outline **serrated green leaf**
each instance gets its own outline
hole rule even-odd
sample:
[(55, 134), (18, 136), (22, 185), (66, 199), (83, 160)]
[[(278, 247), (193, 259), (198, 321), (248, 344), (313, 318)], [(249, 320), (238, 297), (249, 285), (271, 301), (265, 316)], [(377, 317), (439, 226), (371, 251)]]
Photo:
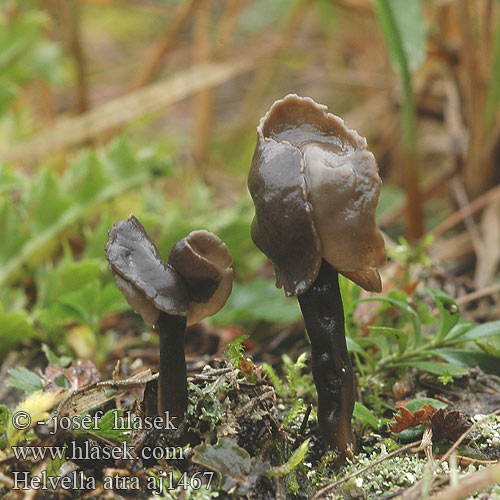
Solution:
[(43, 383), (41, 378), (35, 373), (24, 367), (23, 367), (9, 369), (8, 371), (9, 377), (6, 382), (9, 387), (13, 387), (21, 390), (28, 394), (43, 389)]
[(63, 295), (56, 302), (49, 310), (42, 315), (43, 320), (50, 324), (62, 324), (72, 321), (85, 324), (94, 331), (97, 331), (100, 323), (104, 316), (111, 313), (127, 310), (128, 306), (113, 282), (103, 286), (96, 280), (87, 284), (77, 291)]
[(72, 199), (63, 192), (52, 170), (44, 169), (35, 180), (30, 190), (27, 194), (26, 204), (25, 205), (27, 221), (29, 221), (32, 234), (36, 234), (41, 232), (72, 205)]
[[(11, 280), (26, 265), (43, 257), (43, 250), (57, 242), (57, 238), (62, 232), (66, 231), (83, 218), (98, 211), (102, 204), (122, 193), (146, 183), (156, 172), (152, 170), (160, 165), (148, 159), (145, 165), (136, 156), (132, 155), (134, 161), (131, 169), (130, 151), (123, 141), (116, 141), (104, 152), (104, 159), (100, 159), (88, 153), (68, 167), (62, 181), (57, 181), (49, 169), (42, 169), (31, 184), (27, 186), (21, 202), (14, 212), (4, 200), (0, 208), (0, 227), (8, 244), (6, 248), (0, 248), (0, 286)], [(105, 161), (107, 155), (112, 156), (113, 161)], [(124, 157), (124, 163), (120, 165), (119, 158)], [(81, 170), (82, 163), (90, 165)]]
[(42, 309), (48, 308), (52, 305), (60, 298), (66, 295), (80, 290), (90, 283), (96, 282), (101, 275), (104, 267), (104, 260), (92, 259), (87, 259), (75, 261), (71, 258), (63, 258), (55, 268), (50, 264), (37, 269), (36, 275), (37, 293), (37, 308)]
[(8, 312), (3, 312), (0, 307), (0, 344), (2, 344), (1, 355), (7, 354), (10, 350), (24, 341), (39, 337), (38, 334), (29, 321), (27, 313), (24, 310)]
[(229, 342), (226, 347), (224, 354), (231, 362), (235, 367), (239, 367), (239, 361), (243, 358), (243, 354), (245, 349), (243, 343), (249, 336), (245, 334), (239, 336), (235, 339)]

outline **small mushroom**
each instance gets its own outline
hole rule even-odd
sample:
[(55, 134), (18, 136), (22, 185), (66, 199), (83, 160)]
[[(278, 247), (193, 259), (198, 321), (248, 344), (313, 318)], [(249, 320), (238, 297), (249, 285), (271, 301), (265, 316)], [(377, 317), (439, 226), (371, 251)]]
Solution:
[(326, 107), (316, 103), (311, 99), (291, 94), (274, 103), (257, 127), (257, 142), (248, 179), (248, 186), (255, 205), (255, 215), (252, 225), (252, 240), (275, 265), (277, 287), (283, 286), (287, 297), (297, 295), (311, 342), (312, 354), (312, 370), (318, 394), (318, 419), (321, 432), (327, 444), (338, 449), (345, 457), (355, 445), (350, 423), (354, 405), (354, 379), (346, 345), (343, 308), (338, 283), (339, 272), (368, 291), (381, 291), (381, 280), (377, 268), (385, 262), (384, 240), (375, 223), (375, 211), (381, 183), (375, 158), (367, 149), (366, 140), (345, 126), (342, 119), (327, 112)]
[(192, 324), (218, 312), (224, 305), (232, 289), (232, 258), (225, 244), (214, 234), (205, 230), (193, 231), (174, 245), (169, 255), (168, 264), (164, 262), (139, 221), (132, 215), (125, 221), (119, 220), (110, 231), (105, 250), (110, 270), (118, 287), (131, 307), (142, 316), (145, 322), (157, 326), (160, 338), (160, 360), (158, 406), (158, 414), (163, 415), (168, 411), (171, 416), (184, 417), (188, 402), (184, 340), (186, 326)]

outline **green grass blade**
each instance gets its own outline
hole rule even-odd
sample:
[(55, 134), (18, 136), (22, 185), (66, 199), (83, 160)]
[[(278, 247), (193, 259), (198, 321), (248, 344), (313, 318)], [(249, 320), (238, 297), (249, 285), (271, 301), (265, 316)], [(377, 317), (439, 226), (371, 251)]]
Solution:
[(402, 101), (402, 135), (403, 145), (406, 151), (414, 152), (416, 148), (416, 110), (413, 96), (412, 81), (408, 62), (400, 32), (399, 31), (394, 13), (389, 0), (376, 0), (375, 4), (377, 16), (385, 39), (400, 74), (403, 92)]

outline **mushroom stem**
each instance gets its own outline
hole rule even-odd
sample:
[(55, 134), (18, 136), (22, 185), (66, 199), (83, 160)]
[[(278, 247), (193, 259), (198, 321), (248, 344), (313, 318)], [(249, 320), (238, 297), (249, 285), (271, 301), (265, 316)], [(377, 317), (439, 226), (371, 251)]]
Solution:
[(173, 424), (179, 424), (183, 418), (187, 409), (188, 401), (185, 353), (184, 344), (186, 325), (186, 317), (173, 315), (167, 313), (163, 311), (159, 311), (159, 315), (157, 323), (159, 334), (160, 359), (158, 397), (158, 412), (160, 416), (164, 417), (167, 411), (170, 417), (174, 416), (178, 418)]
[(318, 419), (320, 430), (327, 444), (341, 452), (342, 457), (351, 454), (355, 441), (351, 426), (351, 421), (354, 405), (354, 378), (346, 344), (343, 306), (338, 281), (338, 271), (323, 259), (321, 267), (315, 280), (306, 292), (298, 296), (300, 306), (311, 343), (312, 353), (312, 372), (318, 395)]

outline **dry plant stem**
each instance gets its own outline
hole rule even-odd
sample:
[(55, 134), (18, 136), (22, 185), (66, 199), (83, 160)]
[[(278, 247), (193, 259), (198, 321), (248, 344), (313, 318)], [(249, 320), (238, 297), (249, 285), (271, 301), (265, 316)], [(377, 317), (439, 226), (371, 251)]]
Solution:
[(163, 417), (168, 410), (170, 417), (176, 416), (175, 426), (182, 420), (187, 409), (188, 401), (185, 349), (184, 343), (186, 326), (186, 318), (173, 315), (160, 311), (157, 325), (159, 333), (160, 343), (160, 363), (158, 385), (158, 414)]
[(500, 292), (500, 283), (494, 283), (474, 292), (468, 294), (458, 298), (455, 301), (458, 306), (461, 306), (470, 302), (486, 296), (492, 295), (496, 293)]
[(81, 40), (81, 25), (80, 21), (81, 17), (80, 6), (78, 0), (65, 0), (59, 3), (63, 13), (63, 18), (66, 18), (66, 31), (67, 43), (73, 56), (76, 73), (76, 109), (79, 114), (85, 112), (88, 108), (88, 85), (86, 71), (86, 65)]
[(167, 32), (157, 42), (152, 53), (140, 71), (137, 77), (131, 86), (131, 90), (135, 90), (144, 86), (153, 80), (161, 64), (163, 57), (167, 53), (178, 43), (180, 35), (189, 20), (192, 13), (197, 3), (195, 0), (181, 1), (175, 13), (174, 18)]
[(437, 494), (429, 498), (429, 500), (460, 500), (466, 498), (474, 492), (479, 491), (492, 486), (500, 482), (500, 464), (472, 473), (455, 484), (443, 489)]
[(415, 441), (404, 446), (385, 455), (366, 466), (348, 475), (337, 481), (326, 486), (318, 491), (310, 500), (315, 500), (319, 499), (324, 498), (324, 494), (334, 489), (353, 478), (358, 476), (382, 462), (395, 456), (402, 452), (410, 449), (420, 445), (422, 441)]
[(432, 233), (436, 239), (443, 235), (447, 231), (464, 220), (467, 217), (482, 209), (486, 205), (500, 198), (500, 186), (496, 186), (490, 190), (474, 200), (468, 205), (461, 208), (446, 219), (438, 226), (432, 230)]
[(462, 52), (461, 54), (464, 62), (461, 78), (464, 89), (465, 105), (464, 107), (470, 132), (470, 144), (468, 157), (464, 166), (464, 180), (467, 191), (473, 199), (485, 191), (489, 184), (492, 168), (492, 163), (490, 159), (485, 163), (481, 162), (484, 135), (483, 120), (477, 117), (484, 112), (485, 96), (485, 86), (481, 80), (480, 69), (478, 62), (479, 54), (483, 51), (478, 49), (477, 41), (472, 29), (473, 24), (471, 20), (476, 21), (473, 10), (476, 6), (469, 0), (459, 0), (457, 4), (458, 12), (458, 19), (463, 39)]
[(296, 37), (301, 25), (304, 20), (312, 0), (298, 0), (291, 6), (287, 17), (282, 25), (278, 36), (279, 38), (275, 51), (264, 59), (259, 61), (259, 67), (249, 87), (249, 90), (242, 105), (240, 113), (240, 121), (236, 126), (235, 136), (240, 134), (242, 128), (248, 123), (249, 117), (254, 115), (259, 106), (263, 96), (271, 83), (272, 79), (279, 62), (278, 58), (279, 52), (285, 48), (289, 48)]
[(351, 419), (354, 407), (354, 378), (346, 344), (343, 307), (338, 282), (338, 272), (323, 259), (317, 278), (307, 291), (298, 297), (299, 302), (311, 343), (312, 355), (312, 372), (318, 395), (318, 420), (321, 434), (328, 445), (339, 450), (343, 458), (354, 447), (355, 441), (351, 426)]
[(478, 258), (480, 257), (483, 252), (484, 245), (482, 235), (473, 218), (469, 208), (470, 204), (466, 193), (462, 183), (459, 178), (455, 177), (451, 182), (451, 186), (456, 199), (459, 206), (465, 210), (464, 222), (468, 232), (470, 233), (475, 252)]
[(232, 39), (235, 29), (237, 26), (238, 17), (241, 10), (248, 0), (226, 0), (225, 6), (218, 25), (215, 42), (214, 51), (214, 58), (218, 59), (224, 56), (229, 43)]
[[(195, 130), (193, 154), (196, 168), (203, 170), (207, 160), (207, 153), (212, 122), (213, 106), (213, 88), (207, 87), (195, 95), (193, 99), (193, 110), (194, 126)], [(209, 63), (211, 56), (211, 38), (210, 34), (211, 26), (211, 0), (198, 0), (197, 8), (195, 13), (194, 34), (194, 43), (193, 43), (194, 55), (193, 59), (196, 65)]]
[[(86, 112), (79, 116), (70, 118), (61, 118), (52, 126), (47, 128), (32, 139), (20, 144), (16, 145), (7, 151), (0, 152), (0, 157), (3, 161), (14, 162), (22, 161), (27, 162), (38, 159), (46, 155), (74, 144), (97, 137), (101, 134), (115, 127), (121, 126), (133, 119), (158, 110), (181, 100), (204, 88), (221, 84), (254, 68), (259, 62), (256, 51), (249, 51), (233, 59), (224, 62), (192, 67), (169, 78), (106, 103), (100, 107)], [(263, 50), (259, 47), (258, 54)]]

